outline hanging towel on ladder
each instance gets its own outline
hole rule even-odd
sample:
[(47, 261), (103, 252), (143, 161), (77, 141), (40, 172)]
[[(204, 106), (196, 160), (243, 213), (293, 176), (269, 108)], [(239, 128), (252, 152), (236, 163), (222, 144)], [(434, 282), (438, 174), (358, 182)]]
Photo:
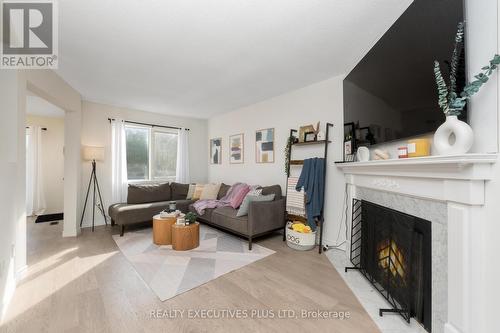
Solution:
[(288, 213), (299, 216), (306, 217), (305, 202), (305, 194), (303, 190), (299, 191), (301, 192), (295, 190), (299, 177), (289, 177), (288, 179), (287, 188), (286, 209)]
[(300, 191), (303, 187), (306, 195), (306, 209), (308, 224), (313, 230), (316, 230), (316, 225), (315, 221), (321, 217), (323, 209), (324, 185), (324, 158), (313, 158), (304, 160), (304, 164), (295, 190)]

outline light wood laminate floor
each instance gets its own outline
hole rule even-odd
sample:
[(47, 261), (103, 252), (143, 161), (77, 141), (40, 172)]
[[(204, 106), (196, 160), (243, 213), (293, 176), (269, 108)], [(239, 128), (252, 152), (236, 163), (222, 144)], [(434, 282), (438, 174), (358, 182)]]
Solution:
[[(313, 251), (301, 252), (289, 249), (282, 241), (280, 234), (260, 239), (256, 242), (273, 250), (277, 253), (162, 303), (142, 280), (118, 249), (111, 236), (119, 231), (117, 227), (98, 227), (93, 234), (88, 228), (77, 238), (62, 238), (62, 223), (52, 226), (47, 223), (36, 224), (28, 220), (28, 270), (26, 276), (19, 284), (0, 330), (2, 332), (175, 332), (320, 332), (363, 333), (380, 332), (374, 323), (326, 257)], [(251, 318), (253, 310), (258, 310), (260, 315), (270, 314), (269, 309), (275, 314), (275, 318), (217, 319), (187, 318), (189, 310), (193, 316), (199, 309), (244, 310)], [(337, 319), (301, 318), (302, 310), (323, 310), (349, 313), (349, 319)], [(288, 319), (276, 318), (281, 310), (294, 310), (298, 318)], [(185, 310), (184, 314), (175, 318), (167, 318), (165, 310)], [(156, 319), (150, 314), (156, 310), (164, 318)]]

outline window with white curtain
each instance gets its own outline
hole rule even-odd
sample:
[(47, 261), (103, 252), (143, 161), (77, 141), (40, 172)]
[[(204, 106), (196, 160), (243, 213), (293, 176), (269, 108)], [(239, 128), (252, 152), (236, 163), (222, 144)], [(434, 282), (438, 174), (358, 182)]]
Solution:
[(138, 125), (129, 125), (125, 125), (127, 157), (127, 172), (129, 181), (175, 180), (176, 174), (178, 134), (176, 130)]

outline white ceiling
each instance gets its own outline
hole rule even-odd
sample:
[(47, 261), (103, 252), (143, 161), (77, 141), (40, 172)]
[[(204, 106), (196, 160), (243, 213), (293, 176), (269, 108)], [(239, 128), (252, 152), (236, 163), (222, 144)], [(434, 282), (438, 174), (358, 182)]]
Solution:
[(60, 59), (58, 73), (88, 100), (155, 112), (207, 118), (215, 114), (229, 111), (350, 71), (354, 66), (408, 6), (413, 0), (148, 0), (85, 0), (60, 0)]
[(64, 118), (65, 114), (64, 110), (61, 109), (42, 98), (39, 97), (33, 94), (28, 94), (26, 98), (26, 113), (30, 115), (47, 117), (58, 118)]

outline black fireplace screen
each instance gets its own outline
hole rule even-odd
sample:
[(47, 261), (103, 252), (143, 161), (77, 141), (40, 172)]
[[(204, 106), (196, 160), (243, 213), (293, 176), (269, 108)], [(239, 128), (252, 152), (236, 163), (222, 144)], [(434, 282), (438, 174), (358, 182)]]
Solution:
[(411, 317), (415, 317), (430, 333), (431, 331), (431, 222), (362, 200), (354, 199), (352, 208), (351, 250), (350, 259), (354, 267), (349, 267), (345, 269), (357, 269), (365, 276), (390, 304), (391, 309), (380, 309), (380, 316), (387, 312), (399, 313), (403, 318), (409, 322)]

